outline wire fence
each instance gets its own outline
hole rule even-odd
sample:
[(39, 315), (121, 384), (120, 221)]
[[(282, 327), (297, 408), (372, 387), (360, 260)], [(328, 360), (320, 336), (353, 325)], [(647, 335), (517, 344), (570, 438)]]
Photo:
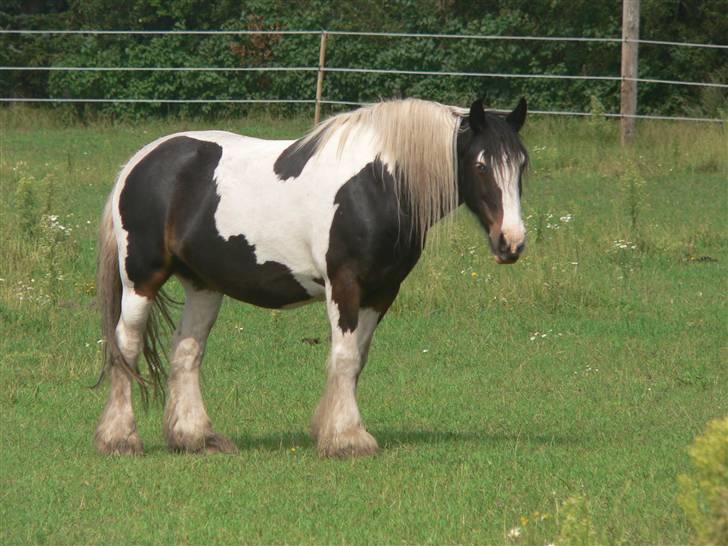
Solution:
[[(529, 74), (435, 71), (361, 68), (351, 67), (324, 67), (322, 71), (333, 73), (362, 73), (385, 74), (441, 76), (500, 78), (548, 79), (565, 80), (604, 81), (630, 81), (650, 83), (721, 88), (728, 88), (728, 84), (709, 82), (698, 82), (641, 78), (623, 78), (619, 76), (598, 76), (554, 74)], [(0, 71), (63, 71), (86, 72), (318, 72), (320, 67), (277, 67), (273, 66), (263, 67), (158, 67), (113, 67), (55, 66), (0, 66)]]
[[(723, 83), (591, 75), (499, 73), (386, 69), (361, 67), (333, 67), (321, 62), (320, 66), (294, 66), (290, 67), (270, 66), (229, 67), (209, 66), (194, 67), (130, 66), (0, 66), (0, 73), (13, 71), (30, 72), (211, 72), (243, 73), (248, 72), (318, 72), (321, 82), (325, 73), (356, 73), (406, 75), (437, 77), (457, 77), (529, 79), (635, 82), (639, 83), (726, 89), (728, 84)], [(143, 35), (147, 36), (274, 35), (321, 35), (321, 60), (325, 57), (325, 36), (360, 36), (367, 37), (460, 40), (518, 41), (618, 43), (631, 42), (640, 44), (673, 47), (704, 48), (728, 50), (728, 45), (646, 40), (626, 40), (619, 38), (533, 36), (433, 34), (425, 33), (397, 33), (315, 30), (177, 30), (173, 31), (151, 30), (16, 30), (0, 29), (0, 35), (86, 35), (90, 36), (109, 35), (123, 36)], [(244, 99), (227, 98), (221, 99), (118, 98), (18, 97), (0, 97), (0, 103), (133, 103), (160, 104), (314, 104), (318, 107), (322, 104), (339, 105), (362, 105), (368, 103), (325, 99), (322, 95), (319, 83), (315, 99), (288, 98)], [(597, 114), (604, 117), (688, 121), (720, 123), (723, 119), (676, 116), (625, 114), (607, 112)], [(531, 110), (535, 114), (571, 116), (591, 116), (596, 114), (589, 112), (541, 110)]]

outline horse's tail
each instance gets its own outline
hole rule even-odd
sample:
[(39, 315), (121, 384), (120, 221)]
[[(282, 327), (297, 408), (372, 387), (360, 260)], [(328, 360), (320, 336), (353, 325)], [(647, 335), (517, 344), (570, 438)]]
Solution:
[(119, 269), (119, 258), (117, 242), (113, 230), (112, 199), (110, 195), (103, 211), (99, 230), (97, 254), (96, 285), (97, 305), (101, 314), (102, 346), (103, 365), (96, 386), (100, 385), (106, 374), (112, 366), (119, 365), (134, 376), (122, 355), (117, 342), (115, 333), (121, 312), (122, 285)]
[(142, 399), (146, 405), (148, 398), (148, 386), (152, 386), (154, 393), (163, 395), (166, 374), (163, 363), (164, 352), (161, 348), (162, 330), (174, 328), (174, 323), (169, 309), (178, 303), (160, 289), (157, 294), (148, 318), (144, 334), (142, 351), (148, 364), (149, 378), (142, 376), (136, 364), (127, 362), (119, 347), (116, 336), (116, 330), (121, 314), (121, 303), (123, 290), (119, 266), (119, 251), (113, 227), (112, 200), (110, 195), (103, 212), (99, 230), (96, 280), (97, 302), (101, 315), (103, 365), (96, 386), (100, 385), (106, 375), (112, 367), (119, 367), (139, 385)]

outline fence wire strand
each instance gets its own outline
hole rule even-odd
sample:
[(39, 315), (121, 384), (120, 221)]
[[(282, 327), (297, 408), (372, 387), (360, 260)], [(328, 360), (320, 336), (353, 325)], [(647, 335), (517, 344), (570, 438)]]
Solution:
[(642, 39), (633, 40), (614, 37), (535, 36), (500, 35), (439, 34), (435, 33), (399, 33), (329, 30), (292, 30), (284, 29), (238, 30), (108, 30), (87, 29), (67, 30), (40, 29), (36, 30), (26, 29), (0, 29), (0, 34), (18, 35), (194, 35), (319, 35), (325, 31), (328, 35), (374, 37), (455, 39), (523, 41), (593, 42), (598, 43), (620, 43), (624, 41), (650, 45), (661, 45), (681, 47), (708, 48), (728, 49), (728, 45), (718, 44), (708, 44)]
[[(204, 104), (208, 103), (221, 104), (316, 104), (316, 99), (162, 99), (89, 98), (0, 98), (0, 103), (87, 103), (177, 104)], [(643, 115), (625, 115), (618, 113), (608, 113), (598, 114), (587, 112), (540, 110), (529, 110), (529, 114), (545, 115), (620, 118), (625, 117), (629, 118), (655, 120), (689, 121), (719, 123), (724, 123), (724, 120), (717, 118), (702, 118), (678, 116)], [(320, 100), (321, 104), (341, 106), (364, 106), (376, 103), (372, 102), (332, 100)], [(488, 111), (500, 113), (507, 113), (511, 110), (499, 109), (488, 109)]]
[(85, 67), (63, 66), (0, 66), (0, 71), (66, 71), (89, 72), (268, 72), (315, 72), (319, 71), (335, 73), (364, 73), (410, 75), (501, 78), (530, 79), (580, 80), (585, 81), (631, 81), (648, 83), (708, 87), (719, 88), (728, 88), (728, 84), (705, 82), (697, 82), (643, 78), (622, 78), (618, 76), (600, 76), (553, 74), (478, 73), (474, 72), (432, 71), (333, 67), (183, 67)]

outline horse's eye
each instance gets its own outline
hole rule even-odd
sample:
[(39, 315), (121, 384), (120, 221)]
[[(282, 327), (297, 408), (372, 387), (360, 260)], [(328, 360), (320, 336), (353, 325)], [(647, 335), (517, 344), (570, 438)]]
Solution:
[(487, 165), (484, 163), (479, 162), (477, 163), (476, 164), (476, 169), (480, 172), (482, 173), (486, 171), (487, 169)]

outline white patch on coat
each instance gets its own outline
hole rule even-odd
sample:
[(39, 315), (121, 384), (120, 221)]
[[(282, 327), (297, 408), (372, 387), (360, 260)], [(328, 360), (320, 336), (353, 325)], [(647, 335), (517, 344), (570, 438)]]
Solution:
[[(519, 187), (519, 176), (525, 157), (519, 156), (510, 158), (504, 155), (499, 163), (492, 165), (496, 183), (501, 191), (503, 216), (501, 227), (501, 232), (513, 253), (518, 246), (524, 243), (526, 232), (522, 217)], [(476, 160), (485, 164), (485, 157), (482, 151)]]

